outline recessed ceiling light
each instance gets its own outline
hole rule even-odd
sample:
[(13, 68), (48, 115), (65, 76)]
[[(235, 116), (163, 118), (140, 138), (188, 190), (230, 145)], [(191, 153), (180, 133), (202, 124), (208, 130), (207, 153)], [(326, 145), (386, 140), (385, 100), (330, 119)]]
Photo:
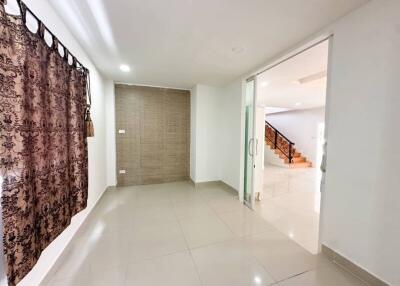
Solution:
[(265, 87), (269, 85), (269, 84), (270, 83), (265, 81), (260, 84), (262, 85), (260, 86)]
[(234, 47), (231, 49), (234, 54), (241, 54), (244, 50), (244, 48), (242, 47)]
[(129, 72), (130, 71), (130, 67), (128, 65), (124, 64), (123, 64), (121, 65), (120, 66), (120, 70), (124, 72)]
[(300, 102), (295, 103), (296, 106), (301, 106), (303, 104)]
[(320, 72), (319, 72), (302, 78), (297, 81), (301, 84), (305, 84), (322, 79), (327, 77), (327, 71), (325, 70)]

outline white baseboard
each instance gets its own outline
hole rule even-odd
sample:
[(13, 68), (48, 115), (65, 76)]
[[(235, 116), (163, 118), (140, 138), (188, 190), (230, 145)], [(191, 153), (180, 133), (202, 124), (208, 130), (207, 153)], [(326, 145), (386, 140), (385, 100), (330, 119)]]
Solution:
[(57, 268), (60, 264), (62, 260), (62, 259), (69, 248), (73, 239), (74, 239), (75, 235), (79, 232), (81, 228), (90, 217), (92, 215), (93, 211), (107, 190), (114, 188), (112, 187), (107, 187), (102, 193), (93, 205), (88, 211), (86, 217), (82, 220), (74, 233), (69, 239), (61, 251), (60, 255), (58, 256), (47, 272), (43, 274), (43, 277), (40, 282), (39, 286), (41, 285), (45, 286), (50, 280)]

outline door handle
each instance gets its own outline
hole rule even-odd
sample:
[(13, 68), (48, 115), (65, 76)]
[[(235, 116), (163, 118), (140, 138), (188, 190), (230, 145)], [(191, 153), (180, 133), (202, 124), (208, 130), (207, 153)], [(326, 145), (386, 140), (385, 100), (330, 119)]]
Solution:
[(255, 139), (251, 138), (248, 143), (249, 156), (253, 157), (254, 154), (253, 153), (251, 149), (252, 149), (252, 144), (251, 144), (253, 140)]

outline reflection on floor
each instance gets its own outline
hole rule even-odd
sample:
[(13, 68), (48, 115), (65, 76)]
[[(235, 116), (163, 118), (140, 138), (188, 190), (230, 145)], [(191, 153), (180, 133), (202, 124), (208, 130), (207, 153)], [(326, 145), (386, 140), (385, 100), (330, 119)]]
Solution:
[(320, 203), (320, 179), (316, 168), (293, 169), (278, 167), (271, 165), (267, 165), (264, 170), (264, 187), (260, 202), (256, 202), (255, 211), (276, 228), (313, 254), (318, 253), (319, 217)]
[(335, 286), (365, 285), (321, 256), (311, 254), (283, 235), (267, 222), (238, 202), (234, 194), (219, 184), (210, 185), (196, 190), (187, 182), (124, 188), (106, 192), (93, 214), (75, 238), (52, 273), (47, 285), (68, 286), (106, 285), (159, 286), (246, 286), (253, 285), (310, 286), (314, 285)]

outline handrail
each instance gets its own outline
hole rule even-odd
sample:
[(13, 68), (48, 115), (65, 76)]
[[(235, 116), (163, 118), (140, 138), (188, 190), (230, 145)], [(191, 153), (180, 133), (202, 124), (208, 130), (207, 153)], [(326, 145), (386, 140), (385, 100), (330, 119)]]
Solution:
[(294, 145), (295, 143), (290, 140), (285, 136), (277, 129), (272, 125), (268, 122), (266, 121), (264, 122), (267, 124), (286, 140), (291, 144)]
[[(267, 126), (271, 128), (273, 130), (274, 134), (274, 138), (268, 138), (267, 133), (265, 134), (265, 138), (274, 144), (274, 149), (277, 149), (281, 151), (283, 155), (287, 157), (289, 161), (289, 164), (291, 164), (293, 160), (293, 156), (292, 152), (293, 150), (293, 146), (296, 144), (291, 141), (273, 126), (269, 123), (270, 122), (265, 121), (265, 126)], [(282, 150), (278, 144), (278, 135), (283, 138), (287, 142), (288, 146), (288, 150), (289, 154), (286, 154), (284, 150)]]
[[(284, 155), (288, 158), (290, 157), (286, 154), (285, 153), (285, 151), (280, 148), (278, 147), (280, 146), (276, 146), (275, 149), (277, 149), (281, 151), (283, 155)], [(267, 139), (272, 143), (274, 143), (271, 139), (266, 136)]]

